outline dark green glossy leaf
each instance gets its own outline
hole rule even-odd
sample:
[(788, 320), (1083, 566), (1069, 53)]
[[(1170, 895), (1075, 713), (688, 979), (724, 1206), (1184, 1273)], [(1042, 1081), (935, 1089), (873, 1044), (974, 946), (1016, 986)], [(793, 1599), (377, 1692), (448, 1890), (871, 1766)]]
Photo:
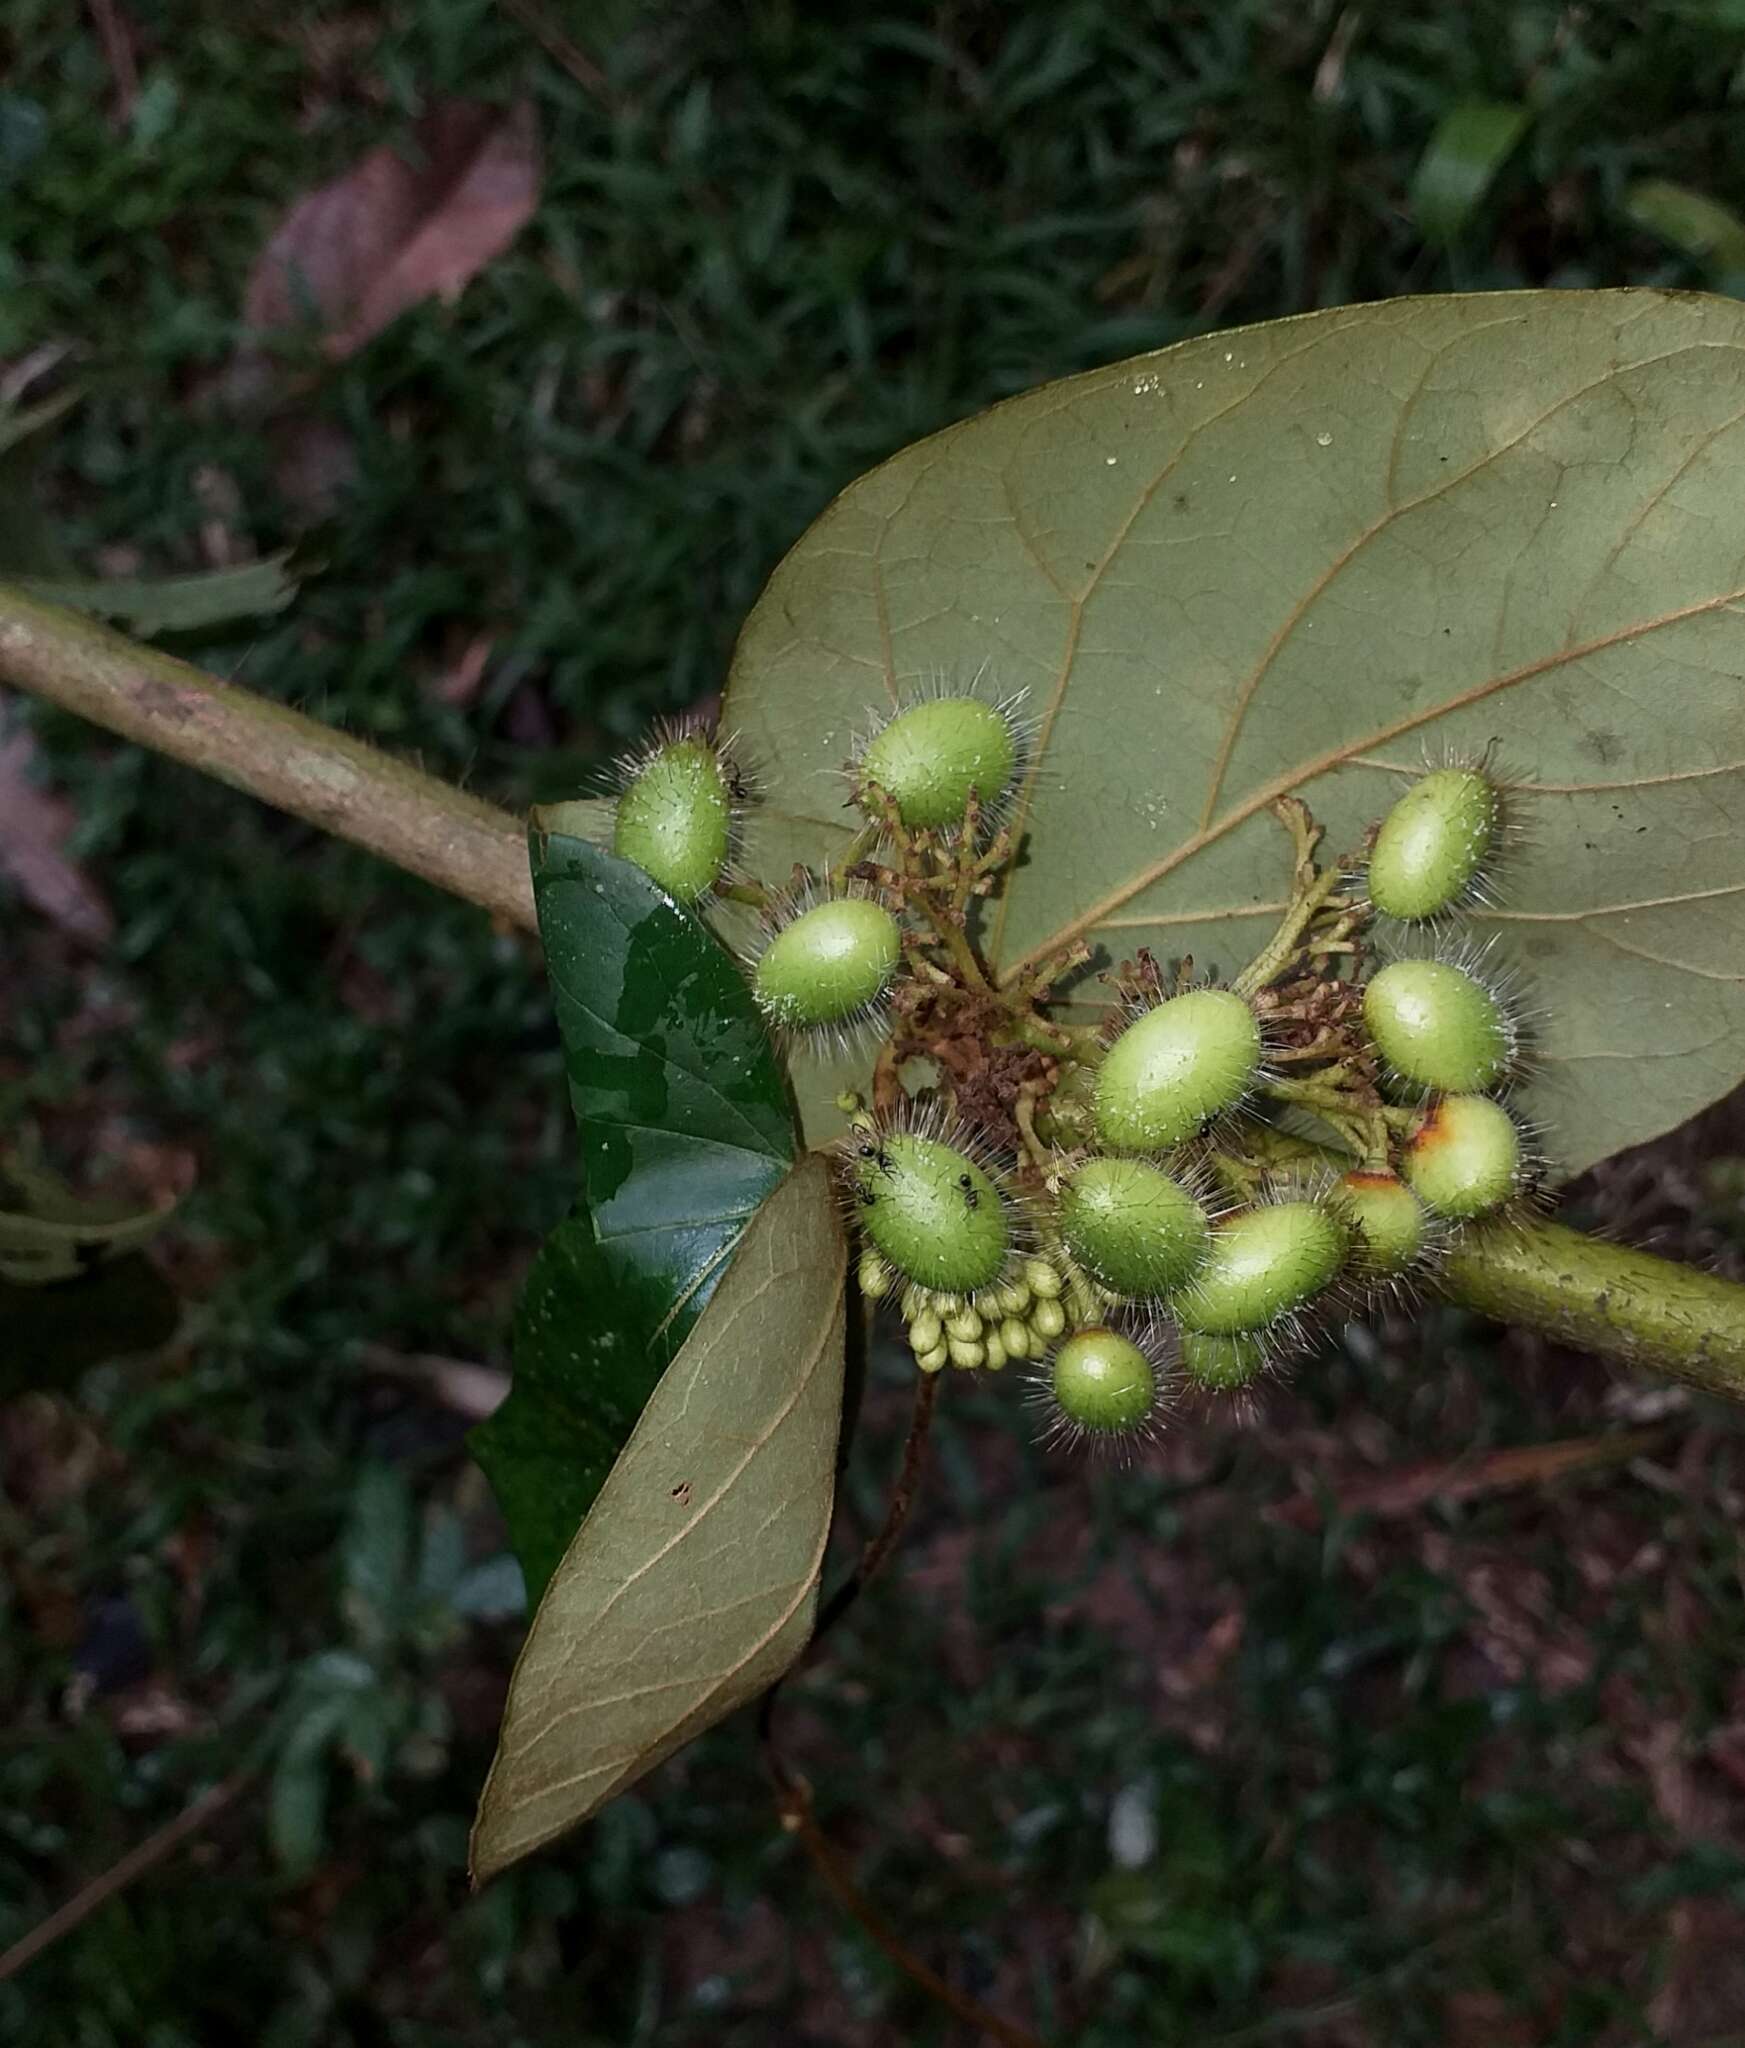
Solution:
[(582, 1820), (694, 1735), (770, 1686), (809, 1640), (831, 1507), (843, 1383), (846, 1247), (824, 1161), (814, 1155), (797, 1166), (758, 1214), (709, 1306), (660, 1383), (543, 1598), (515, 1669), (496, 1758), (481, 1800), (472, 1846), (473, 1873), (482, 1882)]
[(642, 872), (583, 839), (553, 832), (534, 839), (535, 894), (581, 1138), (583, 1200), (540, 1252), (517, 1310), (514, 1388), (471, 1441), (502, 1502), (533, 1599), (537, 1599), (661, 1375), (696, 1320), (747, 1224), (794, 1157), (794, 1126), (785, 1080), (737, 964), (694, 916), (674, 905)]

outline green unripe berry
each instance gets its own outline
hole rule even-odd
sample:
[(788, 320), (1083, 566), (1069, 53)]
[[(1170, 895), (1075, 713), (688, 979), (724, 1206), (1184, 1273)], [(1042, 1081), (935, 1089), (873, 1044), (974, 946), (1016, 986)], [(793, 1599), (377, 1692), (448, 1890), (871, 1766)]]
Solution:
[(1038, 1350), (1044, 1349), (1062, 1334), (1065, 1328), (1065, 1311), (1058, 1300), (1044, 1298), (1033, 1306), (1029, 1319), (1030, 1327), (1038, 1341)]
[(753, 980), (754, 993), (766, 1013), (785, 1028), (807, 1028), (842, 1023), (879, 998), (889, 984), (901, 956), (900, 929), (896, 917), (881, 904), (861, 897), (841, 897), (813, 905), (776, 932), (759, 958)]
[(911, 1348), (918, 1354), (932, 1351), (943, 1341), (944, 1333), (941, 1318), (935, 1313), (928, 1311), (921, 1314), (909, 1325), (908, 1336)]
[(853, 1175), (859, 1219), (868, 1237), (893, 1267), (917, 1286), (955, 1294), (969, 1293), (1000, 1280), (1011, 1240), (1004, 1200), (988, 1176), (968, 1155), (945, 1143), (905, 1133), (867, 1137), (856, 1151)]
[(981, 1342), (965, 1342), (951, 1339), (947, 1347), (951, 1363), (959, 1369), (970, 1370), (980, 1369), (985, 1361), (985, 1349)]
[(674, 740), (659, 748), (629, 782), (616, 806), (613, 851), (646, 871), (667, 893), (679, 901), (692, 902), (712, 889), (727, 862), (732, 828), (732, 805), (727, 775), (716, 749), (705, 738), (695, 736)]
[(1230, 1217), (1213, 1229), (1206, 1263), (1173, 1305), (1182, 1328), (1212, 1335), (1262, 1331), (1317, 1298), (1335, 1277), (1349, 1248), (1346, 1227), (1329, 1209), (1307, 1200), (1264, 1204)]
[(1495, 842), (1500, 817), (1497, 791), (1485, 776), (1473, 769), (1449, 768), (1424, 776), (1394, 805), (1380, 827), (1370, 858), (1369, 895), (1376, 909), (1404, 921), (1434, 917), (1462, 900), (1478, 878)]
[(1007, 1355), (1011, 1358), (1022, 1360), (1029, 1356), (1033, 1347), (1029, 1325), (1013, 1315), (1000, 1324), (999, 1336)]
[(1237, 1391), (1250, 1385), (1264, 1369), (1268, 1358), (1264, 1344), (1256, 1337), (1242, 1333), (1213, 1334), (1185, 1329), (1181, 1335), (1180, 1355), (1184, 1372), (1196, 1384), (1207, 1391), (1220, 1392)]
[(1022, 1275), (1023, 1283), (1039, 1301), (1053, 1301), (1059, 1297), (1063, 1289), (1063, 1281), (1055, 1267), (1046, 1260), (1033, 1258), (1025, 1262)]
[(1155, 1375), (1147, 1357), (1130, 1339), (1104, 1327), (1078, 1331), (1061, 1346), (1054, 1362), (1051, 1381), (1054, 1398), (1064, 1418), (1087, 1432), (1121, 1435), (1141, 1427), (1152, 1412), (1156, 1397)]
[(1060, 1231), (1069, 1250), (1090, 1275), (1113, 1293), (1134, 1297), (1165, 1296), (1188, 1279), (1204, 1256), (1210, 1227), (1204, 1211), (1189, 1191), (1163, 1170), (1140, 1159), (1107, 1157), (1091, 1160), (1077, 1170), (1061, 1194)]
[(950, 1361), (950, 1354), (946, 1345), (942, 1343), (931, 1350), (917, 1355), (916, 1363), (919, 1369), (930, 1374), (940, 1372)]
[(1423, 1253), (1426, 1237), (1426, 1217), (1422, 1205), (1406, 1184), (1391, 1172), (1356, 1171), (1346, 1173), (1330, 1191), (1329, 1200), (1353, 1228), (1358, 1240), (1355, 1257), (1366, 1274), (1378, 1278), (1395, 1278), (1409, 1270)]
[(1200, 989), (1168, 999), (1141, 1016), (1117, 1038), (1096, 1073), (1095, 1116), (1102, 1141), (1115, 1151), (1142, 1152), (1165, 1148), (1186, 1139), (1240, 1099), (1254, 1079), (1261, 1057), (1260, 1031), (1254, 1013), (1241, 997), (1227, 990)]
[(984, 1324), (981, 1315), (972, 1309), (966, 1309), (947, 1316), (944, 1320), (945, 1333), (950, 1338), (961, 1342), (974, 1343), (984, 1336)]
[(1008, 1360), (1008, 1353), (1001, 1337), (997, 1332), (989, 1332), (983, 1341), (985, 1370), (995, 1371), (1003, 1369)]
[(998, 800), (1009, 784), (1016, 765), (1017, 743), (1007, 717), (995, 706), (974, 697), (944, 697), (919, 703), (893, 717), (867, 746), (858, 763), (861, 784), (875, 784), (891, 798), (904, 825), (913, 829), (949, 827), (963, 821), (972, 788), (985, 806)]
[(1364, 1018), (1371, 1040), (1391, 1068), (1405, 1079), (1440, 1092), (1481, 1092), (1495, 1086), (1506, 1073), (1512, 1054), (1511, 1032), (1503, 1007), (1489, 989), (1464, 969), (1446, 962), (1424, 959), (1395, 961), (1382, 968), (1364, 989)]
[(1409, 1144), (1403, 1164), (1404, 1177), (1426, 1208), (1457, 1221), (1478, 1217), (1504, 1204), (1519, 1191), (1524, 1178), (1522, 1141), (1518, 1127), (1503, 1106), (1483, 1095), (1451, 1095), (1438, 1102), (1419, 1126)]
[(1022, 1317), (1030, 1305), (1030, 1289), (1019, 1281), (1002, 1285), (994, 1291), (993, 1302), (1002, 1316), (1007, 1318)]

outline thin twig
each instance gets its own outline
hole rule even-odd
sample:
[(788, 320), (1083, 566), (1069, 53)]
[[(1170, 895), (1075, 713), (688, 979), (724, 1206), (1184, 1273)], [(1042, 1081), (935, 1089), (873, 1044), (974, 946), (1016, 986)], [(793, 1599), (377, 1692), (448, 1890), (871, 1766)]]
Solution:
[(918, 1374), (909, 1430), (883, 1525), (864, 1548), (859, 1564), (821, 1609), (812, 1639), (814, 1646), (840, 1621), (887, 1559), (899, 1539), (918, 1492), (924, 1454), (941, 1382), (939, 1374)]
[[(852, 1879), (842, 1861), (815, 1820), (810, 1785), (783, 1759), (775, 1738), (774, 1715), (782, 1680), (762, 1700), (759, 1718), (760, 1743), (774, 1790), (779, 1825), (798, 1839), (825, 1884), (845, 1910), (912, 1981), (967, 2024), (1011, 2048), (1044, 2048), (1037, 2038), (957, 1991), (904, 1944)], [(882, 1526), (865, 1547), (857, 1567), (821, 1610), (812, 1641), (812, 1649), (841, 1620), (895, 1548), (917, 1495), (925, 1448), (938, 1397), (939, 1375), (918, 1375), (909, 1430)]]
[(845, 1865), (813, 1816), (811, 1790), (804, 1780), (785, 1773), (777, 1763), (777, 1805), (782, 1829), (799, 1840), (819, 1875), (845, 1911), (862, 1926), (883, 1951), (912, 1981), (966, 2024), (1010, 2048), (1045, 2048), (1039, 2038), (958, 1991), (905, 1945), (850, 1876)]
[(179, 1814), (88, 1884), (0, 1956), (0, 1982), (9, 1979), (65, 1935), (73, 1931), (102, 1906), (170, 1856), (183, 1843), (203, 1829), (253, 1781), (252, 1771), (237, 1771), (200, 1796)]
[(551, 57), (604, 106), (611, 107), (611, 95), (605, 72), (532, 0), (499, 0), (499, 5), (544, 47)]

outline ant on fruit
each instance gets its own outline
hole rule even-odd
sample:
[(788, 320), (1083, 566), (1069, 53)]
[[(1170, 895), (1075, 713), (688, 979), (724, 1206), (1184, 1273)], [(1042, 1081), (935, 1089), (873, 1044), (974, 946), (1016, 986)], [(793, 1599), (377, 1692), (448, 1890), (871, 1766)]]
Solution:
[(969, 1172), (959, 1176), (959, 1185), (964, 1195), (966, 1206), (971, 1212), (977, 1209), (979, 1202), (979, 1196)]

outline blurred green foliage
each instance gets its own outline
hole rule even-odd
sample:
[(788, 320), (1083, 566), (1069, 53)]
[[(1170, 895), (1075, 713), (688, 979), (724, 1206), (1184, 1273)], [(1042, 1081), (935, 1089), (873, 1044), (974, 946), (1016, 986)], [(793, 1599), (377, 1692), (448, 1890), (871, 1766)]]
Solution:
[[(1729, 239), (1643, 189), (1745, 212), (1739, 129), (1745, 14), (1738, 6), (1140, 4), (553, 9), (605, 78), (589, 85), (492, 0), (261, 10), (224, 0), (129, 0), (138, 85), (124, 111), (92, 10), (13, 0), (0, 27), (0, 359), (67, 345), (82, 386), (21, 496), (73, 571), (197, 572), (214, 522), (249, 551), (293, 550), (301, 598), (260, 627), (188, 643), (203, 661), (513, 804), (563, 793), (650, 713), (717, 689), (736, 625), (779, 553), (848, 479), (914, 437), (1030, 383), (1208, 327), (1362, 297), (1528, 283), (1726, 285)], [(463, 1844), (516, 1634), (515, 1589), (456, 1415), (371, 1367), (381, 1351), (503, 1363), (514, 1292), (575, 1177), (557, 1040), (537, 962), (472, 911), (176, 769), (43, 714), (31, 730), (80, 819), (72, 849), (112, 897), (120, 937), (95, 961), (0, 897), (0, 1117), (83, 1181), (155, 1147), (193, 1152), (199, 1180), (167, 1240), (184, 1328), (153, 1366), (94, 1366), (71, 1404), (31, 1396), (0, 1411), (0, 1946), (234, 1768), (260, 1785), (182, 1854), (0, 1991), (0, 2034), (44, 2048), (355, 2048), (949, 2039), (775, 1834), (744, 1726), (712, 1735), (560, 1853), (469, 1900)], [(1377, 1345), (1360, 1333), (1269, 1404), (1266, 1431), (1188, 1430), (1163, 1469), (1094, 1475), (1041, 1458), (1004, 1388), (951, 1402), (912, 1552), (791, 1698), (794, 1750), (874, 1897), (971, 1991), (1087, 2048), (1156, 2040), (1637, 2042), (1674, 2011), (1693, 2040), (1737, 2018), (1689, 2002), (1691, 1913), (1745, 1911), (1745, 1860), (1667, 1793), (1666, 1758), (1700, 1758), (1740, 1716), (1739, 1441), (1726, 1417), (1683, 1416), (1681, 1458), (1569, 1490), (1303, 1534), (1261, 1509), (1343, 1461), (1379, 1466), (1608, 1427), (1591, 1375), (1500, 1363), (1472, 1334), (1430, 1319)], [(548, 165), (538, 218), (452, 308), (428, 304), (277, 408), (226, 394), (247, 269), (284, 207), (449, 93), (536, 100)], [(1527, 110), (1516, 147), (1487, 159), (1433, 247), (1413, 202), (1452, 114), (1479, 102)], [(848, 1500), (862, 1530), (876, 1522), (904, 1388), (877, 1372)], [(1699, 1220), (1738, 1235), (1739, 1191), (1720, 1176)], [(475, 695), (440, 687), (479, 635), (490, 645)], [(1724, 1990), (1736, 1933), (1696, 1974)]]

